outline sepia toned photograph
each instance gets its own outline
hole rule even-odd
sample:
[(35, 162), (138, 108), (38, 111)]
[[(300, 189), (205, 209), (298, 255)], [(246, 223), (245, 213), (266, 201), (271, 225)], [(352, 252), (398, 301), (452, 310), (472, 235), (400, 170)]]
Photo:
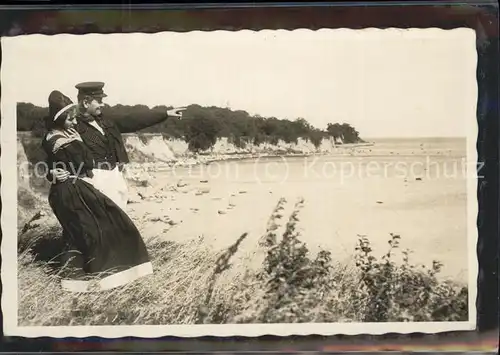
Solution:
[(400, 29), (322, 30), (160, 33), (150, 34), (24, 35), (2, 39), (1, 161), (2, 183), (2, 307), (5, 335), (40, 336), (160, 336), (334, 334), (380, 334), (388, 332), (432, 332), (475, 329), (477, 210), (476, 187), (482, 171), (476, 155), (477, 59), (474, 30)]

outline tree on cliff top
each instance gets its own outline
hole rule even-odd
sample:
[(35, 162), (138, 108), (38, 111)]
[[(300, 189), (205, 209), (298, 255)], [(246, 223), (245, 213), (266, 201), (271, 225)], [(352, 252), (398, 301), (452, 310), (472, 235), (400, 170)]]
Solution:
[[(251, 115), (243, 110), (233, 110), (214, 106), (204, 107), (197, 105), (189, 105), (186, 110), (181, 120), (169, 119), (142, 130), (137, 133), (160, 133), (169, 138), (183, 139), (189, 143), (190, 149), (197, 151), (208, 149), (214, 145), (218, 138), (225, 137), (239, 144), (250, 142), (258, 145), (265, 142), (275, 144), (281, 140), (288, 143), (297, 143), (299, 138), (312, 142), (316, 147), (320, 145), (323, 138), (331, 137), (344, 143), (353, 143), (360, 142), (359, 132), (347, 123), (329, 123), (324, 131), (314, 127), (304, 118), (300, 117), (294, 120), (280, 119), (273, 117), (263, 117), (259, 115)], [(18, 131), (32, 131), (34, 135), (41, 136), (45, 131), (45, 124), (44, 119), (48, 114), (48, 109), (28, 103), (17, 103), (17, 121)], [(139, 122), (142, 116), (150, 110), (165, 111), (172, 106), (157, 106), (150, 109), (144, 105), (127, 106), (119, 104), (114, 106), (106, 106), (103, 112), (108, 117), (120, 117), (132, 112)]]
[(190, 150), (196, 152), (210, 149), (216, 143), (220, 129), (218, 121), (204, 115), (201, 110), (195, 113), (191, 113), (191, 117), (186, 118), (185, 125), (185, 132), (184, 137), (186, 142), (188, 142), (188, 146)]
[(328, 123), (326, 131), (332, 137), (337, 141), (339, 138), (342, 143), (346, 144), (351, 143), (357, 143), (361, 141), (359, 136), (359, 132), (355, 128), (350, 125), (346, 123), (340, 124), (336, 123), (334, 124)]

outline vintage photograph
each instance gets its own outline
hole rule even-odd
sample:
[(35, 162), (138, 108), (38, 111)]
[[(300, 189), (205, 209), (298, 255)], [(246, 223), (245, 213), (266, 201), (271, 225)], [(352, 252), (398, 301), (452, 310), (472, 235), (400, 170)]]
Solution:
[(400, 29), (321, 30), (160, 33), (148, 34), (28, 35), (2, 38), (1, 160), (2, 184), (2, 306), (5, 334), (29, 336), (157, 336), (335, 334), (468, 330), (475, 329), (477, 184), (482, 172), (475, 153), (477, 136), (476, 105), (477, 99), (475, 34), (472, 30)]

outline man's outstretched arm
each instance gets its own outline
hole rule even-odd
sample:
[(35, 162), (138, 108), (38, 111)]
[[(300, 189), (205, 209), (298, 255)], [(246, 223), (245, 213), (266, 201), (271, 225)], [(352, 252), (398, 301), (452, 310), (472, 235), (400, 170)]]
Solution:
[(124, 116), (116, 117), (111, 117), (109, 118), (116, 126), (121, 133), (133, 133), (143, 129), (147, 128), (164, 121), (171, 117), (172, 118), (177, 118), (177, 119), (182, 117), (182, 113), (181, 111), (185, 108), (178, 108), (174, 109), (165, 111), (167, 112), (149, 110), (149, 111), (140, 114), (140, 118), (137, 117), (137, 114), (129, 114)]

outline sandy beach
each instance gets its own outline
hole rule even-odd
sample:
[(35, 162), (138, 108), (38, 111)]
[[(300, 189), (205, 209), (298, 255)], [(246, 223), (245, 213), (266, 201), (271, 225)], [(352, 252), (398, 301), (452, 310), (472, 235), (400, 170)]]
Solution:
[(442, 276), (465, 282), (467, 278), (466, 183), (464, 167), (465, 141), (447, 140), (422, 143), (418, 140), (382, 143), (372, 147), (360, 148), (338, 156), (281, 157), (221, 162), (149, 173), (149, 186), (130, 186), (131, 201), (127, 211), (140, 227), (145, 237), (157, 236), (180, 243), (203, 235), (205, 243), (215, 249), (222, 249), (233, 243), (242, 233), (249, 233), (239, 249), (243, 255), (256, 247), (258, 239), (265, 233), (267, 221), (280, 198), (285, 198), (285, 216), (299, 198), (304, 198), (305, 204), (299, 216), (299, 225), (302, 237), (312, 252), (321, 247), (331, 251), (338, 260), (349, 261), (359, 235), (366, 235), (372, 243), (376, 256), (387, 251), (390, 232), (401, 236), (401, 248), (412, 250), (411, 260), (416, 263), (432, 264), (433, 259), (444, 263)]

